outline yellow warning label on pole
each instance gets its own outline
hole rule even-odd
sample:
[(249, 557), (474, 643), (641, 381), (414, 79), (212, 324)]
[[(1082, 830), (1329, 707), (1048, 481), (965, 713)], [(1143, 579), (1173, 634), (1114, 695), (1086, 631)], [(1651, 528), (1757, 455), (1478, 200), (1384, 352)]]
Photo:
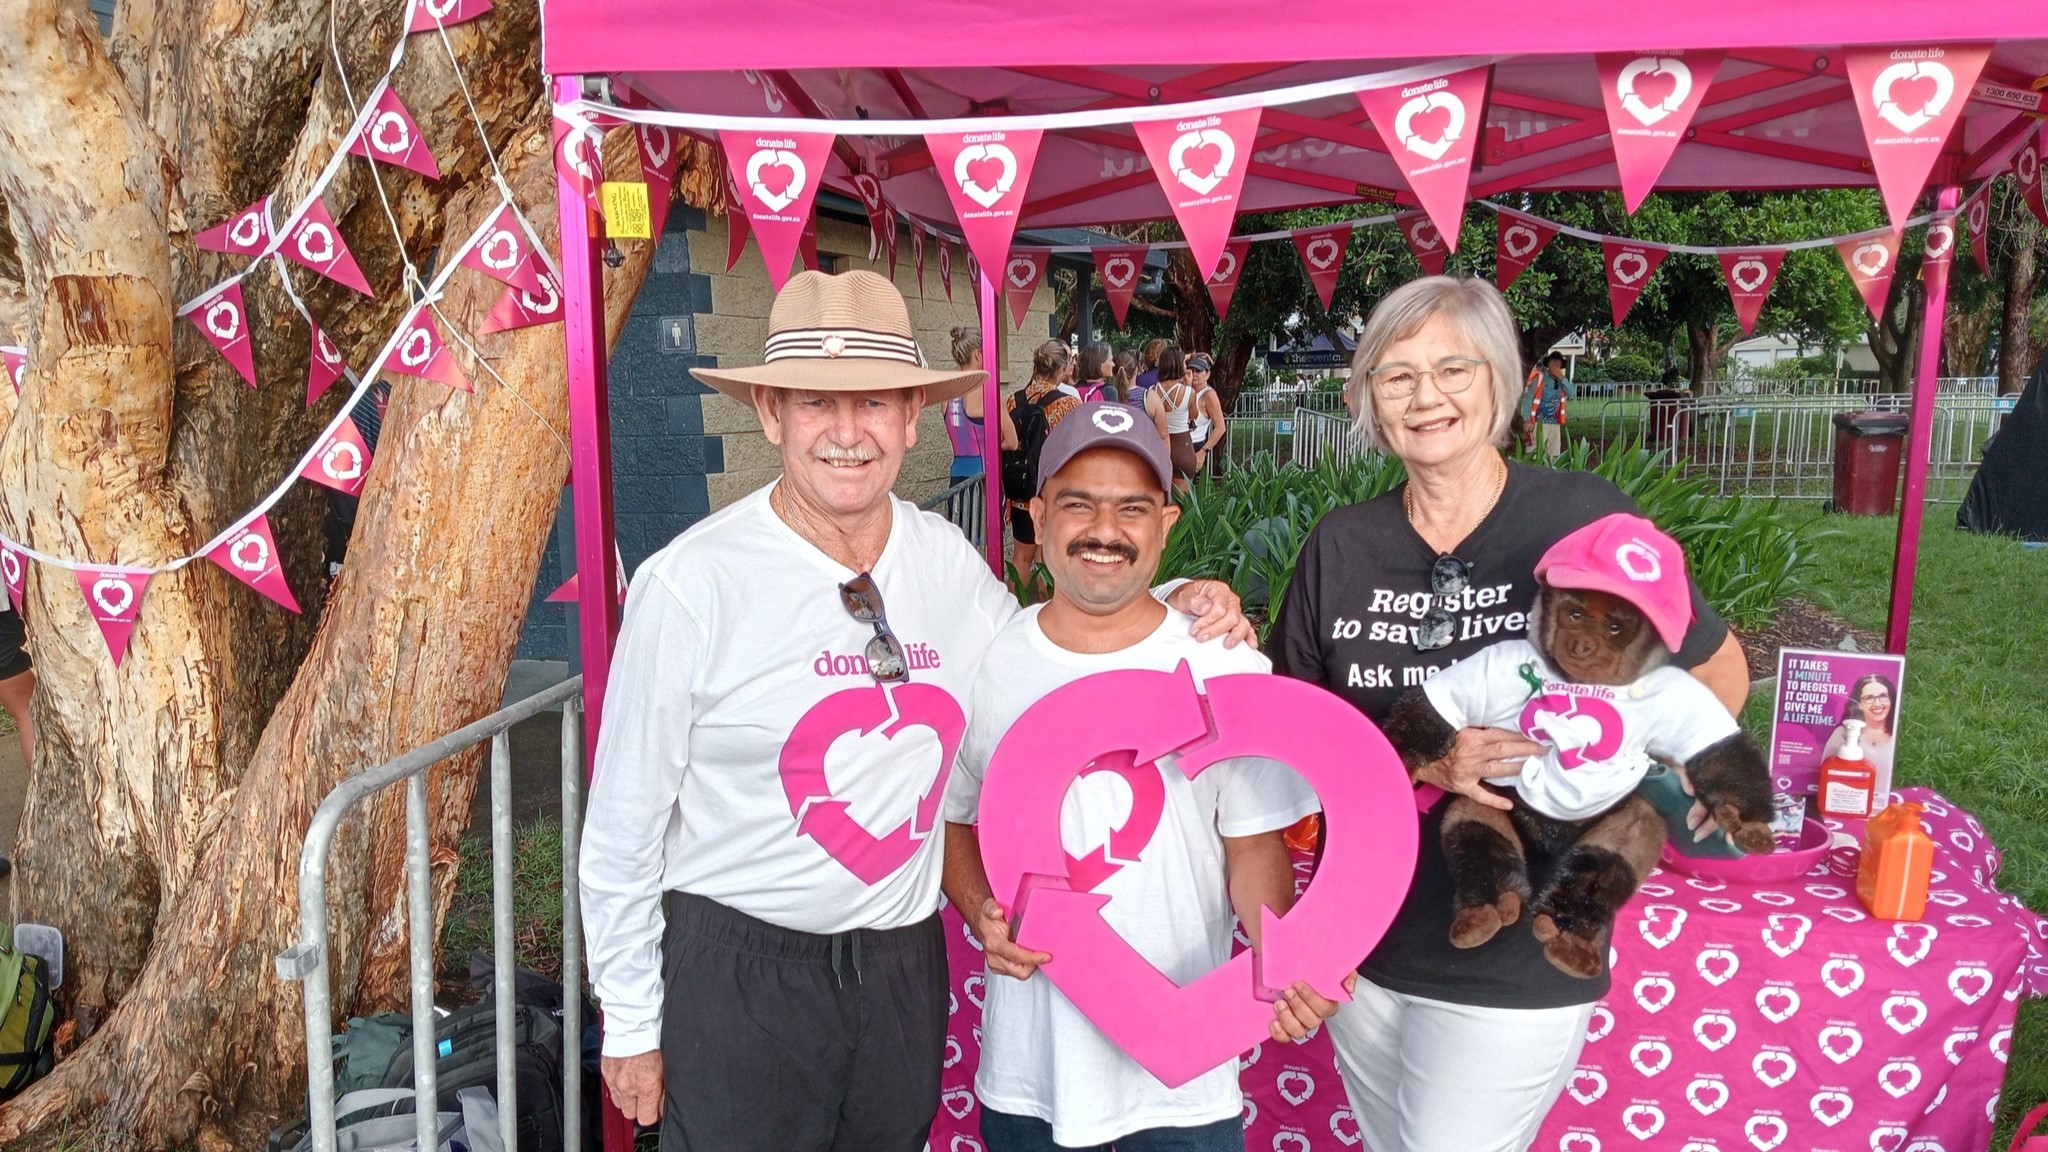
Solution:
[(607, 237), (651, 239), (651, 217), (648, 186), (643, 182), (603, 182), (601, 190)]

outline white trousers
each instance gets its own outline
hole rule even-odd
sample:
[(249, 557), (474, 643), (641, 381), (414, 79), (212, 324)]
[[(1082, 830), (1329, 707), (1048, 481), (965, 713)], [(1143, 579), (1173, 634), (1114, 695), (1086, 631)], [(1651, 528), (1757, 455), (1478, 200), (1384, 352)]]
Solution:
[(1545, 457), (1560, 455), (1563, 449), (1562, 425), (1547, 423), (1537, 423), (1539, 435), (1538, 446)]
[(1467, 1006), (1408, 996), (1381, 988), (1361, 977), (1353, 999), (1324, 1024), (1334, 1044), (1338, 1068), (1369, 1152), (1526, 1152), (1548, 1111), (1568, 1083), (1585, 1042), (1592, 1005), (1526, 1010)]

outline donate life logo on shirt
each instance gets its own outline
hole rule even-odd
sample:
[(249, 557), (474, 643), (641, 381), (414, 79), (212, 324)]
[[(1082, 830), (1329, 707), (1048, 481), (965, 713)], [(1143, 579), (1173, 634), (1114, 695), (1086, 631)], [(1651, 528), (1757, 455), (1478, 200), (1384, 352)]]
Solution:
[[(907, 683), (890, 687), (877, 684), (834, 692), (813, 705), (792, 729), (779, 757), (779, 773), (798, 836), (809, 836), (819, 847), (869, 887), (879, 884), (910, 862), (937, 827), (940, 802), (966, 727), (964, 712), (951, 694), (933, 684)], [(826, 755), (841, 737), (881, 735), (892, 743), (899, 735), (922, 726), (938, 737), (939, 756), (929, 768), (908, 764), (895, 765), (905, 771), (930, 771), (930, 782), (920, 794), (913, 813), (880, 836), (853, 818), (849, 801), (836, 795), (826, 772)]]

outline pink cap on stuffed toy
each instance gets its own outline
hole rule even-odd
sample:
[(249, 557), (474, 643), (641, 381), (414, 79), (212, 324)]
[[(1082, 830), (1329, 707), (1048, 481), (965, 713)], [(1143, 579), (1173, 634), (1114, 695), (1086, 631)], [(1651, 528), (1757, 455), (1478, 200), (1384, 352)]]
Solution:
[(1680, 648), (1694, 615), (1682, 548), (1645, 517), (1615, 512), (1571, 533), (1552, 546), (1537, 563), (1535, 577), (1552, 587), (1609, 593), (1629, 603), (1642, 612), (1667, 647), (1675, 651)]

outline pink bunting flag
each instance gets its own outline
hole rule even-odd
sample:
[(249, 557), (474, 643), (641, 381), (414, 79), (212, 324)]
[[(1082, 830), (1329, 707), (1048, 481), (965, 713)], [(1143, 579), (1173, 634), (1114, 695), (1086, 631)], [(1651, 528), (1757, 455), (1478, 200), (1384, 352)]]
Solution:
[(1663, 247), (1609, 239), (1603, 240), (1604, 262), (1609, 285), (1613, 324), (1620, 328), (1625, 317), (1669, 251)]
[(0, 541), (0, 576), (4, 576), (7, 595), (16, 614), (21, 614), (25, 594), (26, 558), (22, 553), (10, 544)]
[(2043, 157), (2042, 140), (2048, 137), (2048, 131), (2029, 131), (2019, 151), (2015, 152), (2012, 171), (2028, 208), (2044, 226), (2048, 226), (2048, 194), (2044, 194), (2042, 161)]
[(1990, 185), (1987, 180), (1963, 207), (1963, 217), (1965, 221), (1973, 258), (1982, 275), (1988, 277), (1990, 273), (1987, 248), (1988, 234), (1989, 193)]
[(566, 120), (556, 116), (552, 122), (552, 129), (558, 180), (566, 183), (591, 211), (601, 213), (600, 191), (603, 175), (600, 167), (602, 136), (595, 128), (579, 129)]
[(1250, 240), (1233, 239), (1228, 242), (1215, 267), (1205, 281), (1205, 286), (1217, 311), (1219, 324), (1227, 317), (1227, 312), (1244, 269)]
[(17, 395), (21, 394), (25, 380), (25, 370), (27, 361), (25, 348), (18, 346), (0, 346), (0, 371), (4, 373)]
[(283, 255), (310, 270), (366, 296), (374, 295), (347, 247), (323, 202), (316, 198), (308, 206), (304, 214), (287, 232), (280, 250)]
[(268, 207), (270, 198), (266, 196), (246, 207), (229, 220), (202, 231), (193, 237), (194, 246), (203, 250), (240, 255), (256, 255), (262, 252), (271, 239), (271, 224)]
[(1921, 272), (1923, 283), (1930, 294), (1945, 291), (1955, 254), (1958, 224), (1956, 214), (1938, 216), (1927, 226), (1923, 239), (1923, 257)]
[(719, 136), (747, 222), (761, 251), (773, 289), (779, 292), (791, 273), (792, 262), (812, 215), (811, 211), (834, 137), (825, 133), (769, 133), (722, 131)]
[(535, 292), (516, 286), (509, 287), (496, 304), (485, 322), (478, 330), (479, 334), (488, 334), (561, 321), (563, 317), (562, 300), (559, 284), (554, 274), (547, 269), (536, 253), (528, 258), (539, 287)]
[(1717, 254), (1731, 297), (1732, 305), (1745, 336), (1753, 334), (1758, 319), (1786, 254), (1784, 249), (1730, 249)]
[(879, 181), (872, 173), (860, 172), (852, 176), (851, 181), (857, 196), (865, 210), (869, 226), (869, 251), (867, 259), (871, 262), (878, 261), (881, 256), (883, 227), (882, 223), (883, 197)]
[(805, 223), (799, 238), (799, 255), (804, 269), (812, 271), (821, 271), (818, 244), (818, 230), (817, 219), (814, 214)]
[(1149, 249), (1145, 246), (1096, 247), (1092, 252), (1097, 272), (1103, 282), (1104, 293), (1119, 329), (1125, 326), (1129, 306), (1141, 278)]
[(1595, 54), (1600, 87), (1608, 118), (1609, 132), (1626, 209), (1632, 214), (1647, 196), (1688, 131), (1723, 58), (1720, 52), (1616, 52)]
[(969, 282), (978, 293), (982, 275), (980, 266), (972, 250), (965, 252), (965, 271)]
[(285, 580), (274, 538), (266, 514), (260, 514), (235, 533), (217, 544), (205, 554), (207, 558), (258, 592), (295, 613), (302, 611)]
[(643, 179), (648, 187), (651, 233), (656, 242), (662, 237), (673, 200), (673, 183), (677, 151), (676, 131), (667, 125), (636, 125), (635, 131)]
[(357, 495), (364, 485), (371, 460), (370, 452), (353, 418), (343, 418), (333, 432), (324, 437), (300, 473), (303, 477), (348, 495)]
[[(572, 573), (561, 585), (545, 597), (543, 602), (556, 603), (577, 603), (580, 599), (580, 573)], [(623, 604), (627, 598), (628, 584), (623, 559), (615, 553), (615, 590), (617, 602)]]
[(1496, 280), (1503, 293), (1538, 256), (1557, 234), (1556, 228), (1541, 220), (1502, 212), (1498, 216), (1496, 251)]
[(1881, 321), (1896, 263), (1900, 242), (1899, 233), (1894, 232), (1868, 237), (1854, 237), (1838, 242), (1837, 248), (1858, 291), (1875, 321)]
[(116, 668), (120, 666), (137, 620), (142, 600), (153, 572), (82, 566), (75, 574), (90, 615), (101, 632)]
[(952, 302), (953, 298), (951, 247), (946, 238), (935, 233), (934, 236), (937, 243), (939, 272), (943, 288), (948, 302)]
[(736, 267), (750, 234), (740, 192), (734, 179), (731, 166), (726, 163), (721, 152), (719, 158), (727, 194), (725, 218), (728, 226), (728, 248), (726, 270), (728, 274)]
[(357, 132), (347, 149), (350, 153), (402, 167), (435, 180), (440, 178), (440, 170), (414, 118), (387, 81), (380, 83)]
[(493, 4), (488, 0), (416, 0), (410, 11), (407, 32), (416, 33), (459, 24), (479, 17), (492, 10)]
[(253, 363), (253, 349), (240, 282), (234, 281), (212, 294), (185, 306), (180, 312), (197, 327), (202, 337), (223, 356), (252, 388), (258, 385)]
[(898, 232), (899, 224), (896, 209), (885, 201), (882, 218), (883, 222), (884, 244), (887, 253), (890, 279), (893, 283), (896, 277), (898, 262)]
[(1043, 133), (1036, 129), (927, 134), (925, 140), (933, 159), (935, 172), (953, 207), (967, 245), (984, 267), (1003, 267), (1007, 261)]
[(1335, 226), (1295, 232), (1293, 241), (1305, 269), (1326, 313), (1332, 306), (1335, 288), (1339, 279), (1353, 226), (1348, 223)]
[(472, 393), (473, 387), (438, 330), (431, 307), (424, 303), (417, 306), (407, 321), (385, 366), (390, 371), (443, 383), (456, 390)]
[(460, 263), (504, 283), (534, 292), (541, 291), (541, 263), (533, 258), (533, 249), (511, 204), (504, 204), (497, 210), (476, 241), (463, 253)]
[(1407, 84), (1359, 91), (1356, 95), (1388, 149), (1390, 157), (1451, 251), (1457, 248), (1476, 145), (1483, 132), (1485, 105), (1490, 68), (1480, 67), (1438, 76)]
[(341, 354), (317, 323), (311, 327), (309, 342), (309, 370), (307, 388), (307, 405), (312, 405), (336, 381), (344, 377), (347, 371), (347, 366)]
[(925, 229), (913, 222), (910, 230), (913, 261), (919, 296), (923, 299), (925, 288)]
[(1003, 287), (1014, 328), (1021, 330), (1035, 294), (1045, 275), (1050, 253), (1040, 249), (1019, 251), (1010, 255), (1004, 266)]
[(1143, 121), (1132, 124), (1182, 231), (1199, 273), (1205, 280), (1213, 274), (1229, 239), (1258, 129), (1261, 109), (1253, 108), (1182, 120)]
[(1938, 157), (1956, 125), (1990, 51), (1987, 44), (1914, 44), (1908, 45), (1845, 48), (1843, 60), (1859, 112), (1873, 168), (1895, 231), (1903, 228)]
[(1412, 212), (1398, 215), (1394, 223), (1427, 275), (1443, 275), (1448, 252), (1442, 236), (1433, 220), (1426, 213)]

